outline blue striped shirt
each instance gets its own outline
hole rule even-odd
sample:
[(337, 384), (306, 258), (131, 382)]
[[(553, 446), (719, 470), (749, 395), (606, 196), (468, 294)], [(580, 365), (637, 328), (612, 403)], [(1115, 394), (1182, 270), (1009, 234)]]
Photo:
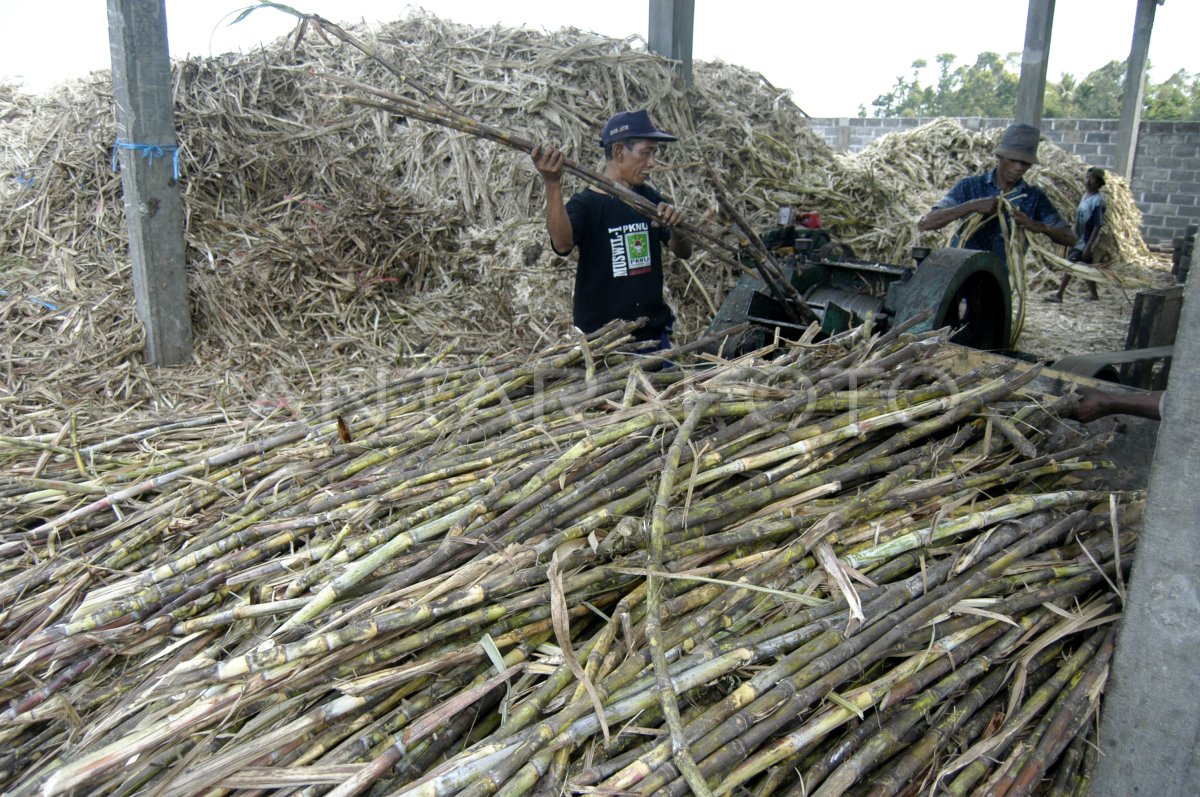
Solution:
[[(1021, 179), (1005, 196), (1018, 210), (1035, 220), (1053, 227), (1064, 227), (1068, 224), (1059, 214), (1043, 191)], [(935, 205), (934, 209), (951, 208), (968, 201), (1001, 195), (1000, 188), (995, 179), (995, 168), (987, 173), (963, 178)], [(979, 228), (973, 236), (961, 245), (967, 248), (993, 252), (1006, 264), (1006, 256), (1003, 237), (998, 220), (993, 218)], [(956, 232), (951, 242), (952, 246), (959, 246), (959, 237)]]

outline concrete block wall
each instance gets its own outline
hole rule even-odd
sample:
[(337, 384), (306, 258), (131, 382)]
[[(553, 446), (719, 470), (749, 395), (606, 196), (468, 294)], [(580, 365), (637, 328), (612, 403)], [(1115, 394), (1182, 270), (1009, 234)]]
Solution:
[[(1140, 127), (1131, 188), (1143, 218), (1142, 235), (1150, 245), (1170, 245), (1174, 239), (1183, 237), (1188, 225), (1200, 223), (1200, 122), (1143, 121)], [(1045, 119), (1042, 126), (1045, 138), (1089, 163), (1111, 169), (1114, 163), (1119, 120)], [(814, 118), (809, 121), (810, 127), (824, 137), (836, 151), (857, 152), (883, 134), (914, 128), (932, 120), (928, 118)], [(956, 120), (965, 127), (975, 130), (1007, 126), (1009, 119), (969, 117)]]

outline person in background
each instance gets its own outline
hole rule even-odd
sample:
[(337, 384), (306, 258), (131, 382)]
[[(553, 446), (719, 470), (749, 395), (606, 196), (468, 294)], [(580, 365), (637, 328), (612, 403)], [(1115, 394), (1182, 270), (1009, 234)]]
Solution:
[(605, 152), (604, 176), (652, 202), (657, 208), (657, 217), (649, 218), (603, 190), (590, 186), (563, 202), (561, 184), (565, 157), (561, 151), (539, 143), (530, 155), (546, 186), (546, 223), (553, 250), (564, 257), (578, 246), (579, 254), (574, 284), (573, 320), (576, 327), (589, 334), (615, 319), (635, 320), (644, 317), (649, 321), (634, 334), (638, 340), (652, 342), (659, 348), (669, 348), (674, 315), (663, 296), (663, 243), (677, 256), (686, 260), (692, 253), (692, 242), (676, 227), (684, 221), (683, 214), (647, 183), (662, 144), (677, 141), (677, 137), (656, 128), (646, 109), (616, 113), (604, 124), (599, 141)]
[[(1078, 207), (1074, 229), (1076, 240), (1066, 259), (1092, 265), (1104, 223), (1106, 208), (1106, 203), (1099, 190), (1105, 185), (1105, 171), (1099, 167), (1089, 167), (1085, 177), (1085, 193)], [(1057, 292), (1046, 299), (1052, 302), (1061, 302), (1072, 276), (1069, 272), (1063, 274)], [(1094, 281), (1086, 280), (1091, 301), (1098, 300), (1097, 286)]]
[[(925, 231), (936, 230), (970, 215), (994, 216), (997, 212), (1000, 196), (1007, 198), (1013, 205), (1012, 220), (1019, 226), (1031, 232), (1045, 235), (1058, 244), (1069, 246), (1075, 242), (1075, 236), (1048, 198), (1040, 189), (1025, 182), (1024, 176), (1030, 167), (1038, 163), (1037, 154), (1040, 132), (1034, 126), (1017, 123), (1007, 127), (995, 152), (997, 159), (995, 168), (986, 173), (961, 179), (952, 188), (919, 222), (920, 229)], [(956, 234), (951, 245), (992, 252), (1008, 266), (1003, 235), (997, 218), (993, 218), (978, 229), (968, 240), (960, 242)]]

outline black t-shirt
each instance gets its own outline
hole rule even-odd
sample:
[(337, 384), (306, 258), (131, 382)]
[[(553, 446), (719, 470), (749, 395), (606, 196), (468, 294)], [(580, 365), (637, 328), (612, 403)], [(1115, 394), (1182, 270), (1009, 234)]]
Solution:
[[(588, 334), (614, 319), (635, 320), (642, 317), (648, 318), (648, 325), (638, 330), (635, 337), (642, 340), (656, 339), (673, 323), (674, 315), (663, 299), (662, 243), (669, 241), (670, 232), (667, 228), (651, 224), (647, 218), (621, 201), (607, 194), (587, 189), (573, 195), (566, 206), (579, 256), (574, 288), (573, 311), (574, 324)], [(660, 193), (644, 185), (632, 189), (656, 205), (663, 201)]]

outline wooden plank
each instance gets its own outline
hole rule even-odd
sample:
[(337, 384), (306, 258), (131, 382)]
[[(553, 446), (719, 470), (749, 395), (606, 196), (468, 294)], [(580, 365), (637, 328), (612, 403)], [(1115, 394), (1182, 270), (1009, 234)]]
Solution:
[(174, 124), (164, 0), (107, 0), (117, 131), (116, 152), (121, 171), (136, 310), (146, 332), (146, 357), (150, 364), (163, 366), (187, 363), (191, 360), (192, 338), (186, 281), (182, 205), (175, 171), (177, 147)]
[[(1126, 350), (1145, 349), (1172, 345), (1175, 340), (1183, 303), (1183, 285), (1174, 285), (1166, 288), (1138, 292), (1136, 296), (1126, 339)], [(1121, 379), (1123, 383), (1149, 389), (1164, 389), (1170, 367), (1161, 364), (1157, 369), (1152, 361), (1130, 362), (1121, 369)]]

